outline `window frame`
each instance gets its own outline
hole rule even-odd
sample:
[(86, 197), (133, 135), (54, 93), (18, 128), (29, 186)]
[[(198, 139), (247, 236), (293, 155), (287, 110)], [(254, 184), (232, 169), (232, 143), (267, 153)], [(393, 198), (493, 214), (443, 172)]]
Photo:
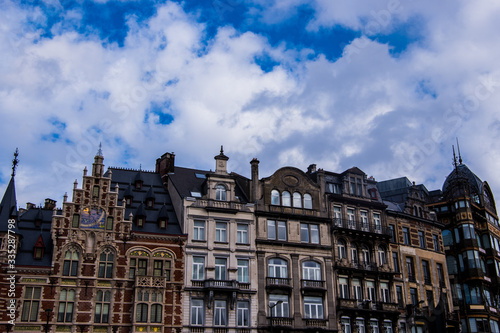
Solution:
[(215, 200), (220, 201), (227, 201), (227, 189), (225, 185), (221, 184), (217, 184), (215, 187)]
[[(198, 281), (202, 281), (205, 280), (205, 257), (203, 256), (193, 256), (192, 263), (192, 280)], [(195, 259), (200, 259), (200, 262), (196, 262)]]
[(249, 231), (248, 224), (242, 223), (237, 223), (237, 244), (249, 244), (249, 239), (248, 235)]
[[(190, 319), (189, 321), (191, 326), (203, 326), (204, 324), (205, 317), (204, 304), (204, 299), (192, 298), (190, 302)], [(197, 320), (192, 320), (195, 319)]]
[[(286, 221), (274, 220), (269, 220), (268, 218), (267, 223), (267, 235), (269, 240), (287, 241), (287, 228)], [(284, 229), (284, 235), (282, 234)]]
[(94, 323), (109, 323), (110, 316), (111, 302), (111, 290), (98, 290), (96, 294), (95, 302), (94, 307), (95, 305), (94, 318)]
[[(236, 306), (236, 326), (239, 327), (249, 327), (250, 325), (250, 305), (249, 301), (238, 300)], [(245, 306), (240, 306), (243, 305)]]
[(59, 298), (58, 307), (57, 322), (71, 322), (73, 318), (75, 299), (76, 293), (74, 289), (67, 289), (65, 288), (61, 290)]
[(226, 222), (216, 221), (215, 230), (215, 242), (223, 243), (227, 243), (228, 241), (228, 223)]
[(22, 308), (21, 313), (21, 322), (34, 322), (38, 321), (38, 313), (40, 308), (42, 288), (33, 286), (26, 286), (25, 289)]
[(300, 223), (300, 228), (301, 242), (303, 243), (318, 244), (320, 243), (319, 226), (318, 224), (304, 223)]
[(193, 235), (192, 240), (195, 241), (204, 241), (206, 240), (205, 235), (205, 230), (206, 222), (203, 220), (194, 220), (193, 223)]
[(68, 249), (65, 253), (65, 255), (63, 263), (63, 276), (78, 276), (79, 261), (80, 259), (79, 251), (76, 249)]
[[(114, 264), (114, 253), (109, 248), (105, 248), (101, 253), (99, 257), (98, 276), (98, 278), (113, 278)], [(104, 258), (103, 260), (103, 256), (104, 254)]]
[(324, 306), (323, 301), (324, 303), (323, 297), (317, 296), (304, 296), (303, 298), (304, 310), (304, 318), (307, 319), (323, 319), (324, 317)]

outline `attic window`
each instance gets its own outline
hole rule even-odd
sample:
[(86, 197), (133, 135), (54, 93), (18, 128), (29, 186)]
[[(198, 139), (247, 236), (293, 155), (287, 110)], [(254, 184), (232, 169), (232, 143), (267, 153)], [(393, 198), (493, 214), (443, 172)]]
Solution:
[(201, 173), (195, 173), (196, 178), (202, 179), (206, 179), (206, 175)]
[(166, 229), (167, 223), (167, 222), (166, 218), (160, 218), (158, 222), (158, 224), (159, 228), (164, 229)]
[(144, 183), (140, 180), (138, 180), (135, 182), (135, 185), (136, 189), (139, 189), (139, 191), (142, 187), (142, 183)]
[(368, 191), (371, 199), (375, 199), (376, 201), (377, 197), (377, 193), (376, 189), (369, 189)]
[(33, 251), (33, 259), (37, 260), (41, 260), (43, 257), (44, 252), (44, 248), (45, 248), (42, 236), (40, 235), (34, 246)]
[(192, 191), (190, 192), (192, 197), (201, 198), (201, 196), (202, 196), (200, 192)]
[(136, 219), (137, 225), (139, 227), (143, 227), (144, 223), (144, 217), (142, 216), (137, 217), (137, 221)]
[(226, 201), (227, 195), (227, 191), (225, 186), (223, 185), (217, 185), (216, 188), (216, 200), (222, 201)]
[(127, 196), (125, 197), (126, 205), (126, 206), (130, 206), (132, 201), (132, 197), (131, 196)]
[(154, 200), (153, 198), (149, 198), (146, 200), (146, 204), (147, 208), (153, 208), (154, 204)]

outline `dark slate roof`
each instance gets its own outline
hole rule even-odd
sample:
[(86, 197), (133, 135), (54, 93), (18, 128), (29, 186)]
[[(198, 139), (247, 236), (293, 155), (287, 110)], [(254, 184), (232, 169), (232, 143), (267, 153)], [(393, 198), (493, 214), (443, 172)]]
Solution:
[(389, 201), (385, 201), (384, 199), (383, 203), (387, 206), (387, 210), (398, 212), (404, 212), (404, 203), (397, 203)]
[[(18, 227), (18, 232), (21, 236), (20, 247), (16, 259), (16, 264), (22, 266), (29, 266), (50, 267), (52, 262), (52, 258), (53, 244), (50, 231), (52, 222), (53, 211), (52, 209), (32, 208), (24, 212), (19, 216)], [(34, 246), (41, 235), (42, 237), (45, 248), (43, 256), (41, 260), (35, 260), (33, 257)], [(41, 225), (36, 227), (35, 220), (39, 220), (37, 219), (41, 218)], [(62, 212), (58, 212), (58, 214), (62, 214)]]
[[(125, 208), (125, 217), (127, 220), (131, 212), (135, 216), (139, 208), (146, 217), (146, 219), (143, 227), (139, 227), (133, 222), (132, 231), (161, 234), (180, 235), (182, 234), (172, 203), (169, 193), (164, 187), (159, 173), (141, 170), (135, 170), (116, 168), (109, 168), (105, 175), (107, 177), (112, 170), (111, 188), (113, 191), (117, 183), (119, 186), (119, 201), (123, 200), (126, 191), (133, 196), (130, 207)], [(154, 192), (154, 205), (151, 209), (145, 206), (149, 190)], [(158, 217), (164, 217), (167, 216), (167, 228), (163, 229), (159, 228), (158, 221)], [(138, 175), (140, 172), (140, 178), (143, 182), (141, 189), (137, 189), (134, 184), (130, 185), (131, 181), (135, 180)]]
[(407, 177), (399, 177), (401, 178), (390, 179), (392, 180), (381, 181), (377, 182), (377, 187), (381, 196), (385, 200), (396, 201), (394, 202), (402, 203), (406, 202), (408, 195), (408, 189), (413, 185)]
[(482, 193), (483, 183), (478, 176), (473, 173), (465, 164), (460, 164), (449, 174), (445, 181), (443, 185), (443, 193), (448, 191), (451, 184), (458, 180), (466, 181), (471, 187), (471, 190), (476, 193)]
[[(18, 216), (16, 196), (15, 187), (14, 177), (11, 177), (10, 181), (7, 187), (1, 202), (0, 203), (0, 232), (7, 232), (8, 228), (8, 220), (12, 217), (17, 218)], [(10, 230), (17, 232), (17, 226)]]
[[(186, 168), (175, 166), (175, 172), (169, 174), (169, 178), (175, 188), (178, 192), (181, 198), (192, 197), (192, 192), (198, 192), (204, 195), (206, 191), (204, 185), (207, 179), (200, 176), (214, 173), (210, 171)], [(241, 203), (248, 203), (249, 179), (236, 173), (232, 173), (228, 176), (235, 180), (236, 185), (235, 188), (235, 195), (239, 198)]]

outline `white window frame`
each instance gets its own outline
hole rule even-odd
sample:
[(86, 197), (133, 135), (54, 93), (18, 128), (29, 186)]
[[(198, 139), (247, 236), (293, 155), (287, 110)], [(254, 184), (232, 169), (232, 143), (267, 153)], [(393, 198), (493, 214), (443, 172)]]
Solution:
[(218, 242), (226, 243), (227, 241), (227, 226), (228, 226), (226, 222), (216, 222), (216, 228), (215, 233), (216, 233), (215, 237), (215, 241)]
[(309, 260), (310, 261), (304, 261), (302, 264), (302, 271), (303, 279), (306, 280), (322, 281), (321, 274), (321, 266), (318, 262)]
[(339, 294), (340, 298), (345, 299), (349, 299), (349, 291), (348, 278), (343, 277), (339, 277)]
[(381, 300), (381, 302), (386, 303), (390, 303), (390, 296), (389, 283), (387, 282), (380, 282)]
[(237, 311), (237, 327), (248, 327), (250, 324), (250, 305), (248, 301), (237, 301), (237, 307), (236, 305)]
[(312, 209), (313, 207), (312, 201), (312, 197), (309, 193), (305, 193), (303, 199), (303, 207), (306, 209)]
[(204, 280), (205, 278), (205, 257), (201, 256), (193, 256), (192, 273), (192, 280)]
[(227, 258), (223, 258), (217, 257), (215, 259), (215, 280), (226, 280), (227, 278)]
[(249, 283), (249, 259), (237, 259), (237, 278), (238, 282), (243, 283)]
[(268, 276), (274, 278), (288, 278), (288, 264), (286, 260), (279, 258), (270, 258), (268, 261)]
[(215, 189), (216, 195), (216, 200), (221, 201), (227, 201), (227, 189), (224, 185), (220, 184), (218, 184)]
[(226, 326), (227, 324), (227, 304), (226, 300), (214, 300), (214, 326)]
[(323, 308), (323, 297), (304, 296), (304, 317), (307, 319), (323, 319), (324, 315)]
[(191, 299), (190, 314), (190, 324), (194, 326), (203, 326), (204, 324), (204, 301), (201, 299)]
[(193, 240), (201, 241), (205, 241), (205, 221), (201, 220), (194, 220), (193, 223)]
[[(285, 318), (289, 317), (289, 302), (288, 295), (274, 294), (269, 294), (268, 306), (274, 318)], [(277, 304), (280, 300), (281, 304)]]
[(302, 208), (302, 195), (300, 193), (296, 192), (294, 192), (293, 195), (293, 207), (298, 208)]
[(289, 191), (283, 191), (281, 195), (282, 205), (282, 206), (291, 207), (291, 195)]
[(242, 244), (247, 244), (249, 243), (248, 238), (248, 224), (238, 223), (237, 226), (237, 243)]

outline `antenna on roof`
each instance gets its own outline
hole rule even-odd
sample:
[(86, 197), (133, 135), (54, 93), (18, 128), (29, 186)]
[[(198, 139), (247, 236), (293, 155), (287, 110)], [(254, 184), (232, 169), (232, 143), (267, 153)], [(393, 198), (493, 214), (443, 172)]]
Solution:
[(102, 151), (102, 143), (100, 142), (98, 150), (97, 155), (98, 156), (102, 157), (103, 156)]
[(15, 170), (17, 166), (17, 165), (19, 162), (18, 158), (17, 158), (19, 154), (18, 152), (18, 148), (17, 147), (14, 153), (14, 159), (12, 161), (12, 177), (16, 176), (15, 175)]
[(462, 160), (460, 151), (458, 137), (456, 138), (457, 144), (458, 154), (459, 158), (459, 162), (460, 166), (462, 164)]

